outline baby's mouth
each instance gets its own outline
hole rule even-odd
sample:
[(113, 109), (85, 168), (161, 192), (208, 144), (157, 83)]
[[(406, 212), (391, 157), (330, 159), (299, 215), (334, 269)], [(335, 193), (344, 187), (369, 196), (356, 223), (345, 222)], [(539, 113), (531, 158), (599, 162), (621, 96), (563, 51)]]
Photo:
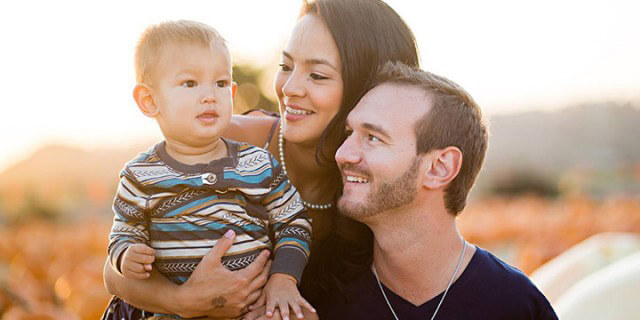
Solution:
[(205, 121), (211, 121), (215, 120), (219, 116), (216, 111), (212, 110), (208, 110), (204, 112), (203, 112), (196, 117), (199, 119)]

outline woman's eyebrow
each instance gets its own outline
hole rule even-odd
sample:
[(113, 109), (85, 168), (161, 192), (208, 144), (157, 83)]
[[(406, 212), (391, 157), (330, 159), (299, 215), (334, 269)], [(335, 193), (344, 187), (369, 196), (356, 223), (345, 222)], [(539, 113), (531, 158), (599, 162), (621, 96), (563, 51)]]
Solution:
[[(305, 65), (306, 64), (323, 64), (328, 66), (336, 71), (338, 71), (336, 67), (333, 65), (327, 60), (323, 59), (314, 58), (312, 59), (308, 59), (304, 60)], [(294, 60), (292, 55), (289, 53), (283, 50), (282, 55), (291, 60)]]

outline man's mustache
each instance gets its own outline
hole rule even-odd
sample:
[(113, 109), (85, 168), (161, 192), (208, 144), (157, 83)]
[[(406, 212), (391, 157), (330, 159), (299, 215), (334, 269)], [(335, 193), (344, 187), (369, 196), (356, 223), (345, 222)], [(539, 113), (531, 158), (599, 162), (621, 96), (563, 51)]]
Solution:
[(366, 177), (371, 180), (371, 176), (370, 171), (364, 166), (347, 163), (339, 166), (342, 172), (347, 171), (351, 173), (360, 175), (364, 177)]

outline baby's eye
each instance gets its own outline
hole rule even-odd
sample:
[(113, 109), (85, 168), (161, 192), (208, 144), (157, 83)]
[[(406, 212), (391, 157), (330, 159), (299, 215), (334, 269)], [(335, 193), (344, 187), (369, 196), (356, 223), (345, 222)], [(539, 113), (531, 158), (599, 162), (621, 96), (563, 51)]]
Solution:
[(311, 73), (310, 76), (312, 79), (317, 80), (321, 80), (328, 79), (327, 77), (320, 75), (316, 73)]
[(225, 80), (219, 80), (221, 81), (217, 81), (216, 84), (217, 87), (222, 88), (227, 87), (229, 85), (229, 81)]
[(183, 84), (180, 84), (184, 87), (192, 88), (196, 86), (197, 84), (197, 82), (193, 80), (187, 80), (181, 83)]
[(284, 63), (280, 63), (279, 66), (281, 71), (287, 72), (292, 70), (291, 69), (288, 65), (287, 65)]

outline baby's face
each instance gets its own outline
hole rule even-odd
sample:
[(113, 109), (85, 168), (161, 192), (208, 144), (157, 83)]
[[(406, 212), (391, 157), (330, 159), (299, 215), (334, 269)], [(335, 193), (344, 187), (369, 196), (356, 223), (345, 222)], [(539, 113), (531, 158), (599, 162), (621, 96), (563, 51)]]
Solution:
[(195, 43), (178, 43), (165, 46), (156, 66), (156, 75), (153, 90), (153, 97), (158, 107), (159, 112), (156, 118), (165, 138), (172, 141), (194, 147), (200, 147), (211, 143), (221, 136), (230, 121), (232, 113), (233, 86), (232, 79), (232, 68), (228, 51), (222, 44), (215, 44), (209, 47)]

